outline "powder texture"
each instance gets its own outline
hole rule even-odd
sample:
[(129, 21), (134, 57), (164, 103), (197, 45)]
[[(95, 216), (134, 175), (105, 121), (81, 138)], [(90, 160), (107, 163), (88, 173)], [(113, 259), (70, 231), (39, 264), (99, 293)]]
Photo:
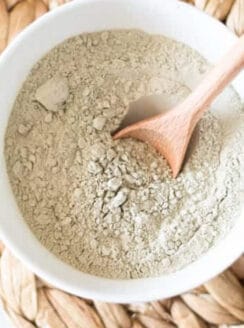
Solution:
[(62, 260), (84, 272), (111, 278), (133, 278), (155, 276), (178, 270), (200, 257), (232, 228), (240, 209), (243, 162), (243, 114), (239, 98), (230, 87), (214, 105), (212, 112), (205, 115), (195, 131), (183, 170), (177, 179), (173, 179), (166, 161), (148, 145), (132, 139), (113, 141), (110, 133), (118, 127), (126, 112), (129, 104), (144, 95), (162, 94), (163, 106), (168, 108), (184, 98), (206, 70), (208, 66), (201, 56), (187, 46), (161, 36), (150, 35), (140, 31), (123, 30), (86, 34), (69, 39), (48, 53), (33, 69), (18, 95), (7, 129), (5, 153), (10, 181), (19, 206), (26, 221), (41, 243)]

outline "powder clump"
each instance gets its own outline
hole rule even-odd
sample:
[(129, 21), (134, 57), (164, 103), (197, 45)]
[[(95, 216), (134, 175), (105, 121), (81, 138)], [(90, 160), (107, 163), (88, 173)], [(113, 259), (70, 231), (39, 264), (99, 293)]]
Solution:
[(47, 110), (55, 112), (63, 108), (67, 99), (69, 95), (68, 83), (67, 83), (66, 79), (62, 78), (54, 77), (46, 82), (37, 89), (36, 94), (35, 96), (37, 101), (39, 101)]
[[(155, 276), (178, 270), (198, 258), (229, 231), (239, 213), (241, 172), (243, 165), (241, 146), (243, 141), (243, 113), (239, 99), (230, 87), (213, 107), (213, 111), (203, 118), (194, 133), (184, 169), (177, 179), (172, 179), (170, 170), (165, 160), (148, 145), (132, 139), (113, 141), (110, 133), (116, 130), (126, 113), (129, 103), (145, 95), (159, 94), (162, 98), (162, 107), (169, 108), (186, 97), (208, 67), (200, 55), (186, 46), (162, 36), (150, 35), (140, 31), (124, 30), (86, 34), (69, 39), (48, 53), (33, 69), (23, 86), (18, 96), (11, 115), (6, 135), (5, 153), (10, 181), (19, 206), (28, 224), (41, 243), (62, 260), (85, 272), (111, 278), (133, 278)], [(223, 104), (229, 108), (223, 116)]]

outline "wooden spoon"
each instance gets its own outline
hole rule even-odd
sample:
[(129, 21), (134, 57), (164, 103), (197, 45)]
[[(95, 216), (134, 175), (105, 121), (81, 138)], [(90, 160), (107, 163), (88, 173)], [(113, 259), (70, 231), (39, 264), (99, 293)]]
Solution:
[(206, 111), (211, 103), (220, 93), (229, 82), (234, 78), (244, 65), (244, 34), (231, 49), (207, 75), (200, 84), (183, 102), (164, 114), (157, 115), (128, 126), (116, 133), (113, 138), (115, 139), (131, 137), (138, 139), (147, 143), (154, 147), (158, 152), (166, 158), (172, 170), (173, 177), (177, 177), (182, 165), (189, 142), (196, 125)]

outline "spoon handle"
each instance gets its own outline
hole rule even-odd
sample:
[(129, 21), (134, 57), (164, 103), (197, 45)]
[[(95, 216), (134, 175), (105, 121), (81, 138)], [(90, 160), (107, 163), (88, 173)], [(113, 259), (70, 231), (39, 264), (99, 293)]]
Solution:
[(207, 75), (203, 80), (185, 101), (178, 106), (177, 110), (182, 110), (182, 115), (185, 110), (193, 115), (193, 121), (197, 122), (208, 108), (211, 103), (221, 92), (226, 86), (240, 71), (244, 65), (244, 34), (236, 43), (223, 57), (211, 71)]

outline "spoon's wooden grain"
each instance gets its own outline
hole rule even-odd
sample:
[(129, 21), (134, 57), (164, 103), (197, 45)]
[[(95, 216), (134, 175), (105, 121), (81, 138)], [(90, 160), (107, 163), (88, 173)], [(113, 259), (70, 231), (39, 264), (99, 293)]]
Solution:
[(229, 82), (237, 75), (244, 65), (244, 34), (231, 49), (207, 75), (200, 84), (183, 102), (164, 114), (157, 115), (151, 118), (140, 121), (121, 130), (114, 135), (114, 139), (125, 138), (130, 137), (138, 139), (151, 145), (161, 154), (166, 158), (172, 170), (173, 177), (177, 177), (182, 165), (189, 142), (196, 125), (213, 100), (217, 97)]

